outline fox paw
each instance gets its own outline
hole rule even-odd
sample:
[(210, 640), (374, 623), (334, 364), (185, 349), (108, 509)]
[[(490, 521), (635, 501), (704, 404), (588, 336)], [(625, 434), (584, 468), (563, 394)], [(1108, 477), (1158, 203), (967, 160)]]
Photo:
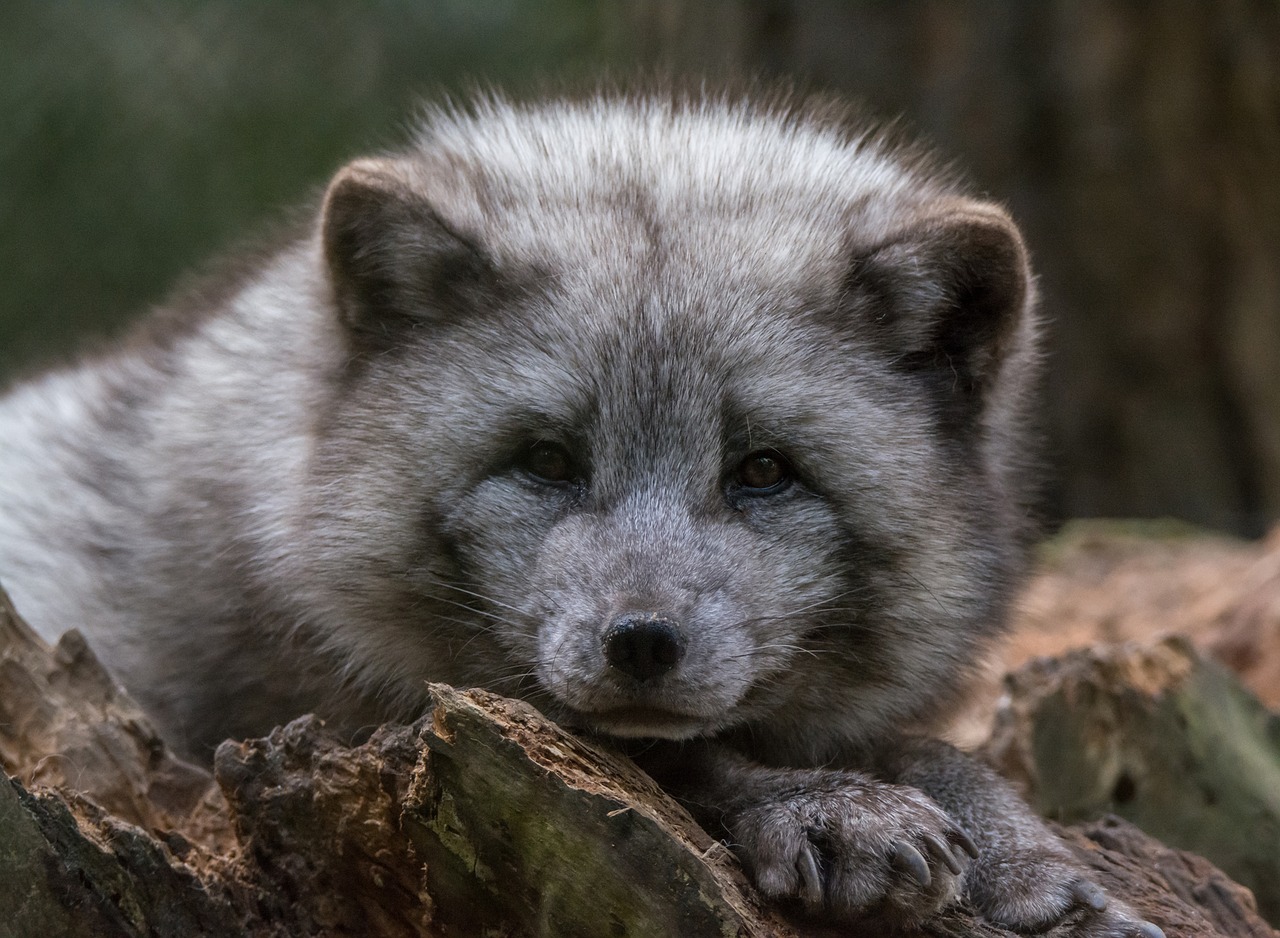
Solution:
[(1020, 933), (1037, 934), (1062, 925), (1062, 935), (1074, 938), (1164, 938), (1163, 931), (1121, 903), (1112, 901), (1100, 887), (1084, 876), (1077, 866), (1054, 852), (1024, 850), (1012, 855), (990, 855), (985, 852), (967, 876), (966, 892), (977, 911), (988, 920)]
[(774, 793), (738, 810), (727, 823), (738, 853), (752, 874), (761, 893), (769, 899), (798, 902), (811, 916), (848, 921), (875, 918), (902, 924), (922, 921), (958, 898), (962, 873), (976, 851), (970, 838), (927, 796), (912, 788), (874, 783), (852, 773), (822, 772), (808, 782)]

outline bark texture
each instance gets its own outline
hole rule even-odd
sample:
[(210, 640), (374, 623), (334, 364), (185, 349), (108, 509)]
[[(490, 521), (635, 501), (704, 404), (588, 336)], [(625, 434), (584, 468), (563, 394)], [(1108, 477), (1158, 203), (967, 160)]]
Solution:
[(1175, 635), (1153, 646), (1111, 646), (1034, 661), (1008, 678), (1008, 701), (1000, 711), (988, 752), (1002, 774), (1021, 782), (1030, 801), (1042, 813), (1071, 823), (1112, 810), (1167, 843), (1203, 854), (1255, 893), (1263, 917), (1280, 922), (1280, 716), (1268, 711), (1223, 668), (1199, 658), (1188, 641)]
[[(222, 744), (215, 758), (215, 776), (172, 759), (137, 708), (109, 679), (83, 642), (72, 636), (50, 650), (4, 605), (0, 606), (0, 662), (4, 769), (0, 792), (0, 937), (48, 934), (75, 936), (407, 936), (816, 936), (836, 934), (760, 904), (731, 855), (625, 758), (559, 728), (522, 702), (436, 685), (434, 712), (412, 726), (383, 726), (362, 746), (344, 745), (307, 716), (262, 739)], [(1176, 936), (1273, 934), (1255, 912), (1250, 894), (1200, 858), (1164, 847), (1122, 820), (1112, 819), (1063, 832), (1106, 887)], [(929, 925), (927, 936), (1009, 936), (974, 920), (962, 906)], [(52, 774), (62, 746), (75, 745), (76, 773)]]

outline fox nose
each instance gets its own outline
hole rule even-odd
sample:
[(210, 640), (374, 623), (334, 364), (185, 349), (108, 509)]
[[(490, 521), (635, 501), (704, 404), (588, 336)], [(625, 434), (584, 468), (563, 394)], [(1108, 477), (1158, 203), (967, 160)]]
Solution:
[(638, 681), (647, 681), (658, 677), (674, 668), (682, 658), (687, 643), (678, 622), (663, 615), (651, 613), (626, 613), (617, 617), (611, 624), (602, 639), (603, 652), (608, 663)]

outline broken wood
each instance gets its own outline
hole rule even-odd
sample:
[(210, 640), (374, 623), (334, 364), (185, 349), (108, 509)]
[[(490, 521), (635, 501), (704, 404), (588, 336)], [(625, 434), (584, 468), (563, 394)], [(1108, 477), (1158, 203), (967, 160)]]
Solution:
[(1169, 844), (1204, 855), (1255, 893), (1262, 916), (1280, 922), (1280, 717), (1266, 710), (1224, 667), (1199, 657), (1188, 640), (1174, 635), (1154, 645), (1105, 646), (1032, 662), (1007, 677), (1005, 698), (986, 752), (999, 771), (1022, 786), (1023, 793), (1040, 813), (1071, 823), (1114, 811)]
[[(200, 787), (203, 769), (175, 764), (134, 706), (108, 679), (83, 643), (61, 658), (21, 625), (7, 605), (0, 608), (0, 672), (7, 673), (5, 714), (19, 717), (0, 752), (7, 773), (24, 773), (0, 788), (0, 936), (218, 936), (376, 935), (397, 936), (510, 935), (812, 936), (858, 933), (799, 922), (759, 902), (732, 856), (623, 756), (550, 723), (527, 704), (486, 693), (433, 686), (434, 711), (413, 725), (383, 727), (361, 746), (343, 744), (308, 716), (257, 740), (223, 743), (215, 759), (216, 793)], [(1162, 846), (1115, 819), (1065, 834), (1105, 887), (1163, 927), (1169, 936), (1273, 935), (1251, 908), (1249, 894), (1202, 860)], [(74, 778), (64, 773), (47, 789), (48, 747), (69, 739), (100, 742), (81, 746), (80, 779), (99, 773), (113, 782), (77, 793)], [(937, 938), (1011, 938), (955, 906), (923, 932)], [(149, 809), (157, 771), (190, 779), (186, 797), (160, 810)], [(66, 693), (66, 712), (43, 710), (22, 696), (51, 694)], [(96, 705), (76, 705), (71, 674), (84, 676)], [(95, 803), (95, 795), (133, 812), (129, 821)], [(214, 806), (220, 811), (215, 822), (192, 823)]]
[(790, 935), (792, 930), (760, 906), (731, 857), (631, 763), (549, 723), (526, 704), (479, 691), (460, 692), (437, 684), (433, 716), (410, 727), (384, 727), (364, 746), (344, 748), (312, 717), (297, 721), (261, 740), (223, 744), (215, 762), (250, 863), (245, 877), (265, 881), (273, 895), (324, 897), (305, 912), (307, 926), (335, 934), (540, 934), (565, 936)]

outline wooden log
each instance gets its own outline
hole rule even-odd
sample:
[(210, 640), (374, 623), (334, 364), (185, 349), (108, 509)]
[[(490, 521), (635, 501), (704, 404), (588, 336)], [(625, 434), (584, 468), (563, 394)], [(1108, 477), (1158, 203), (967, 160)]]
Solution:
[(1276, 932), (1258, 917), (1254, 895), (1200, 856), (1163, 845), (1136, 826), (1114, 815), (1058, 830), (1082, 862), (1092, 869), (1106, 887), (1144, 911), (1161, 925), (1167, 935), (1221, 935), (1275, 938)]
[(0, 767), (28, 788), (40, 786), (82, 796), (118, 818), (149, 830), (182, 831), (192, 840), (225, 850), (233, 843), (223, 800), (208, 771), (174, 757), (139, 707), (109, 675), (78, 631), (66, 631), (55, 647), (50, 647), (16, 613), (7, 595), (0, 589)]
[(1042, 813), (1070, 823), (1114, 811), (1166, 843), (1204, 855), (1254, 892), (1263, 917), (1280, 923), (1280, 717), (1266, 710), (1225, 668), (1199, 657), (1186, 639), (1174, 636), (1152, 645), (1107, 646), (1031, 662), (1007, 678), (1007, 692), (987, 753), (1000, 772), (1020, 783), (1031, 803)]
[[(185, 801), (148, 807), (165, 788), (120, 753), (143, 754), (142, 768), (170, 767), (172, 758), (155, 739), (130, 702), (84, 651), (68, 657), (41, 645), (8, 610), (9, 622), (0, 634), (0, 668), (28, 676), (6, 683), (6, 714), (41, 716), (8, 728), (8, 755), (30, 775), (65, 740), (101, 742), (81, 747), (87, 772), (100, 763), (110, 785), (34, 790), (7, 778), (0, 790), (0, 938), (46, 935), (175, 938), (179, 936), (450, 936), (461, 935), (778, 936), (800, 938), (873, 932), (826, 928), (794, 919), (758, 900), (732, 856), (624, 757), (548, 722), (530, 706), (487, 693), (434, 686), (434, 712), (411, 726), (383, 726), (363, 745), (345, 745), (310, 716), (258, 740), (225, 743), (217, 752), (215, 772), (221, 793), (213, 797), (193, 784)], [(1065, 833), (1105, 887), (1164, 927), (1169, 937), (1273, 935), (1251, 908), (1249, 894), (1200, 859), (1163, 847), (1116, 820)], [(923, 935), (939, 938), (1012, 938), (957, 906), (929, 924)], [(77, 703), (70, 674), (81, 674), (96, 704)], [(211, 805), (222, 806), (216, 823), (192, 824)], [(52, 694), (65, 713), (22, 698)], [(124, 808), (108, 810), (91, 800), (96, 795)], [(120, 819), (115, 810), (133, 811), (134, 822)], [(62, 675), (44, 685), (33, 676)], [(182, 777), (205, 778), (189, 766)]]
[(0, 779), (0, 938), (33, 938), (40, 935), (64, 938), (187, 938), (197, 935), (209, 938), (238, 938), (246, 934), (267, 935), (271, 932), (246, 932), (244, 916), (234, 898), (245, 893), (219, 877), (205, 875), (183, 862), (170, 846), (142, 829), (116, 819), (84, 799), (72, 798), (70, 804), (54, 792), (31, 793), (13, 779)]
[(384, 727), (365, 745), (349, 749), (325, 734), (318, 720), (304, 717), (263, 740), (222, 744), (215, 765), (253, 869), (243, 875), (265, 881), (273, 895), (316, 897), (302, 924), (336, 934), (505, 934), (669, 936), (796, 934), (756, 900), (732, 856), (629, 761), (556, 727), (526, 704), (480, 691), (461, 692), (436, 684), (433, 716), (410, 727)]
[[(241, 877), (265, 882), (264, 891), (283, 897), (312, 896), (304, 925), (334, 934), (378, 934), (661, 935), (858, 935), (858, 929), (830, 929), (793, 919), (760, 904), (731, 857), (626, 759), (551, 724), (528, 705), (486, 693), (435, 686), (435, 713), (412, 727), (384, 728), (366, 745), (352, 750), (327, 737), (318, 721), (304, 718), (262, 740), (222, 746), (216, 763), (251, 863), (265, 871), (241, 870)], [(1251, 895), (1200, 858), (1164, 847), (1124, 821), (1114, 818), (1062, 832), (1103, 886), (1176, 936), (1273, 935), (1256, 913)], [(930, 923), (920, 934), (936, 938), (1011, 938), (1012, 934), (979, 922), (961, 905)]]

